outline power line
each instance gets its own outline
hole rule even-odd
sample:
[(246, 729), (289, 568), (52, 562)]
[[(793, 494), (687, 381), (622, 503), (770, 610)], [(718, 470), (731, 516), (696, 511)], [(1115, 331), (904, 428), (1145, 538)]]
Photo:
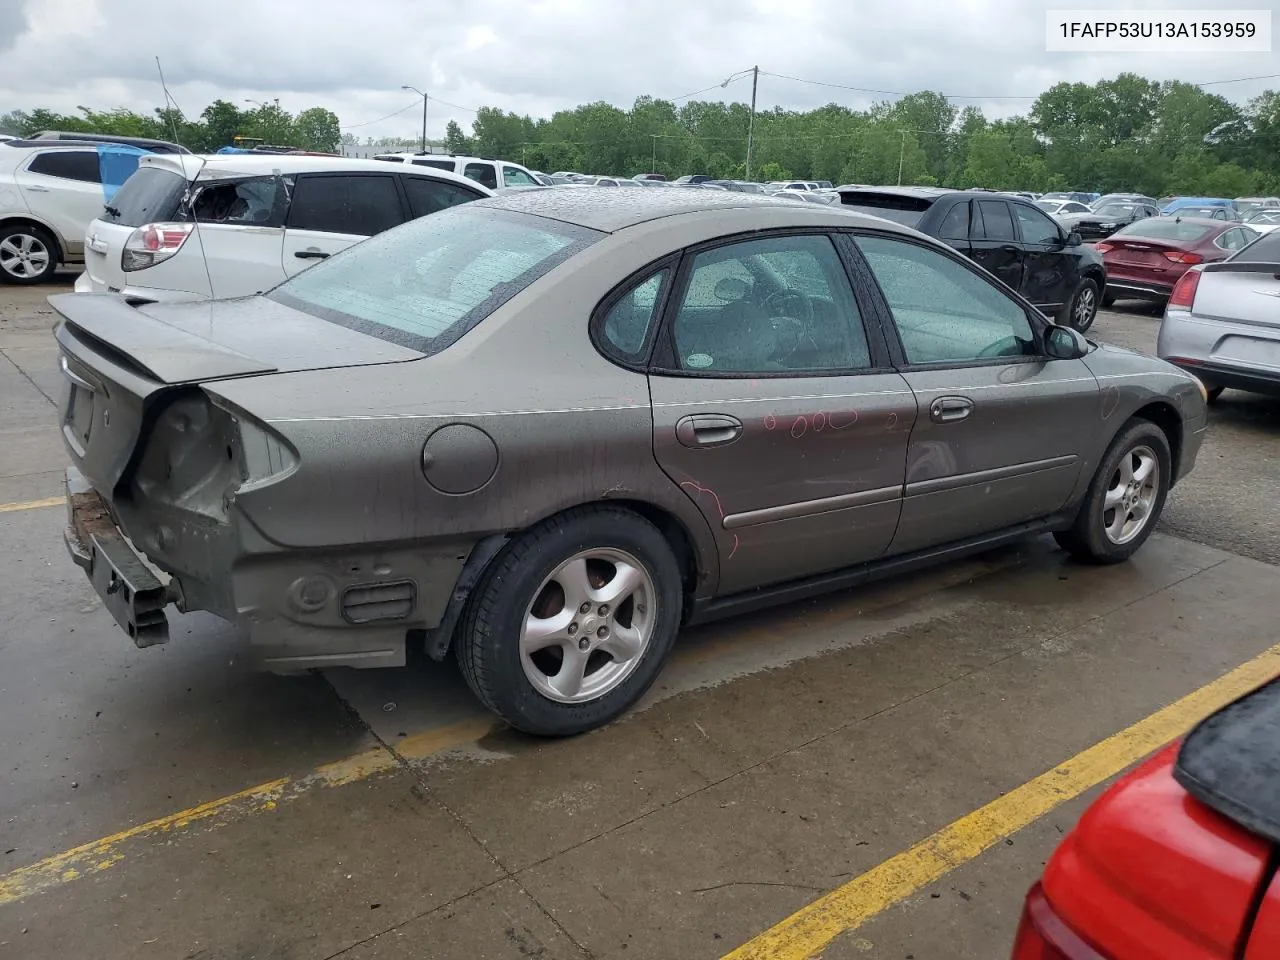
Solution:
[(418, 100), (402, 108), (384, 116), (371, 120), (358, 123), (344, 125), (349, 129), (371, 125), (386, 120), (403, 113), (411, 109), (415, 109), (421, 105), (421, 101)]

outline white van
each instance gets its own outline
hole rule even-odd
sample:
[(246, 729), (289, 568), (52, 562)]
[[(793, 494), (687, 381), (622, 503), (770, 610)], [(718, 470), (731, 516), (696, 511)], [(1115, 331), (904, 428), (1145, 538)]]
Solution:
[(84, 241), (85, 271), (75, 282), (76, 292), (113, 292), (150, 301), (218, 299), (253, 295), (272, 288), (308, 266), (376, 233), (450, 206), (493, 195), (493, 191), (452, 172), (422, 167), (396, 170), (374, 160), (275, 154), (231, 154), (206, 157), (187, 155), (147, 155), (88, 228)]

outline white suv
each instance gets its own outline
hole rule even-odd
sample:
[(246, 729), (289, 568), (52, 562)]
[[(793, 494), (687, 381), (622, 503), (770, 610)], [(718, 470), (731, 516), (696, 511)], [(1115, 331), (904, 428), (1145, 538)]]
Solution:
[(85, 271), (75, 283), (76, 292), (112, 292), (149, 301), (219, 299), (253, 295), (273, 287), (312, 264), (363, 239), (420, 216), (494, 193), (461, 175), (423, 167), (395, 170), (374, 160), (275, 154), (233, 154), (210, 156), (148, 155), (89, 227), (85, 239)]
[(99, 155), (94, 145), (13, 139), (0, 141), (0, 282), (26, 284), (39, 282), (51, 276), (61, 263), (80, 261), (86, 226), (102, 211), (104, 199)]
[(466, 177), (492, 190), (504, 187), (537, 186), (541, 184), (531, 171), (519, 164), (481, 157), (439, 154), (407, 153), (390, 153), (374, 156), (375, 160), (403, 163), (449, 171)]

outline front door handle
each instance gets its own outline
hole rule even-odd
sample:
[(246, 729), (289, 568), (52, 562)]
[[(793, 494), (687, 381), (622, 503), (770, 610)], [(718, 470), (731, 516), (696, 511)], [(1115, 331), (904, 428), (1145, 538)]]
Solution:
[(1007, 244), (1000, 247), (1004, 252), (1015, 253), (1021, 252), (1021, 248), (1015, 245), (1011, 244)]
[(714, 414), (685, 416), (676, 423), (676, 435), (679, 442), (686, 447), (712, 447), (731, 443), (741, 435), (743, 426), (741, 421), (731, 416)]
[(930, 416), (933, 421), (939, 423), (955, 422), (967, 418), (973, 410), (974, 404), (970, 399), (963, 397), (941, 397), (934, 400), (930, 407)]
[(49, 188), (46, 186), (35, 184), (30, 184), (25, 186), (25, 189), (31, 192), (36, 192), (40, 193), (49, 192)]
[(329, 253), (314, 248), (305, 250), (295, 251), (294, 257), (301, 259), (323, 259), (329, 257)]

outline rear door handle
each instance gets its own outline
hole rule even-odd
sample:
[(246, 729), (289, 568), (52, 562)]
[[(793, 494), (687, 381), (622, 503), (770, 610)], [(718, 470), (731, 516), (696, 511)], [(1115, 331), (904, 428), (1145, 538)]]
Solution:
[(679, 442), (686, 447), (712, 447), (731, 443), (741, 435), (743, 426), (741, 421), (731, 416), (715, 414), (685, 416), (676, 423), (676, 435)]
[(25, 189), (31, 192), (41, 192), (39, 193), (50, 192), (48, 187), (35, 184), (25, 186)]
[(329, 257), (329, 253), (321, 251), (317, 249), (308, 249), (295, 252), (294, 257), (301, 259), (323, 259)]
[(1011, 244), (1006, 244), (1001, 247), (1002, 251), (1013, 253), (1017, 253), (1021, 252), (1021, 248), (1015, 245)]
[(963, 397), (941, 397), (934, 400), (930, 407), (930, 417), (934, 422), (941, 423), (955, 422), (967, 418), (973, 410), (974, 404), (970, 399)]

